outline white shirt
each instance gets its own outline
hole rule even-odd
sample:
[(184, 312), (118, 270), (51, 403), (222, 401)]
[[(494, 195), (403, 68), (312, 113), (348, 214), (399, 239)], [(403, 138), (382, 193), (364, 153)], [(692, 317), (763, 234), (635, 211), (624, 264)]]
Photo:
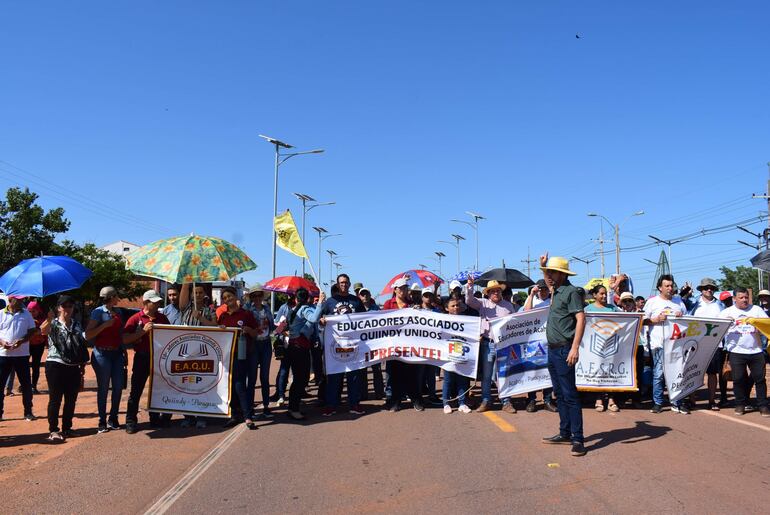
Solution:
[(533, 300), (532, 306), (533, 310), (535, 308), (544, 308), (550, 306), (551, 301), (551, 297), (550, 296), (544, 300), (539, 297), (540, 296), (535, 296)]
[[(686, 308), (679, 297), (676, 297), (671, 300), (666, 300), (658, 295), (648, 300), (645, 305), (644, 310), (644, 319), (650, 319), (655, 318), (664, 313), (669, 317), (686, 314)], [(673, 329), (672, 325), (665, 321), (660, 323), (654, 323), (649, 326), (648, 341), (651, 349), (663, 348), (663, 342), (671, 337)]]
[[(719, 300), (714, 299), (710, 302), (706, 301), (702, 296), (698, 301), (698, 304), (695, 310), (693, 311), (692, 316), (708, 318), (721, 318), (721, 311), (723, 310), (723, 306)], [(723, 348), (723, 341), (720, 341), (718, 348)]]
[(733, 352), (737, 354), (756, 354), (762, 352), (760, 334), (758, 330), (752, 325), (744, 322), (744, 318), (768, 318), (767, 314), (759, 306), (751, 305), (748, 309), (742, 310), (734, 306), (727, 308), (721, 312), (720, 317), (728, 319), (732, 319), (733, 321), (725, 336), (725, 349), (729, 352)]
[[(11, 343), (25, 337), (30, 329), (35, 329), (35, 321), (29, 312), (25, 309), (15, 313), (11, 313), (8, 308), (0, 310), (0, 338), (6, 342)], [(0, 357), (22, 357), (29, 356), (29, 342), (27, 341), (15, 349), (8, 349), (4, 347), (0, 347)]]

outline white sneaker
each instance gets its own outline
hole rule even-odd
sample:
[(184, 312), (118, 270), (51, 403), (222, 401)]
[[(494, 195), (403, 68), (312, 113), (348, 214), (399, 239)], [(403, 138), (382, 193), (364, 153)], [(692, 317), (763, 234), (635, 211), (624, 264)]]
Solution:
[(679, 407), (674, 405), (671, 405), (671, 412), (675, 413), (679, 413), (680, 411)]
[(450, 405), (445, 405), (443, 408), (443, 412), (446, 414), (451, 414), (453, 410), (452, 409)]
[(472, 411), (467, 405), (463, 404), (461, 404), (458, 409), (459, 412), (467, 414), (472, 412)]
[(276, 402), (276, 406), (279, 407), (281, 407), (286, 402), (284, 398), (285, 397), (280, 397)]

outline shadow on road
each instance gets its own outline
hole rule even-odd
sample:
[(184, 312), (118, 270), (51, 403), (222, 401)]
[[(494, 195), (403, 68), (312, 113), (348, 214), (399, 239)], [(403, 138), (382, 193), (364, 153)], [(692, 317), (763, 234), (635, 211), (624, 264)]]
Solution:
[(651, 425), (646, 421), (636, 421), (634, 427), (613, 430), (594, 434), (586, 438), (586, 449), (589, 451), (597, 450), (610, 445), (618, 443), (623, 444), (631, 444), (656, 439), (663, 436), (671, 430), (671, 427)]

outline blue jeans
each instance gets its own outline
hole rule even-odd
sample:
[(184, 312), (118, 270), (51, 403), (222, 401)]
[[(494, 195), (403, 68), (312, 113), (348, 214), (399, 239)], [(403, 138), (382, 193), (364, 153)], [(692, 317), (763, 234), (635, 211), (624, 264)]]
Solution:
[(490, 341), (486, 338), (482, 338), (480, 343), (479, 358), (481, 362), (482, 374), (482, 401), (492, 402), (491, 392), (491, 388), (494, 369), (494, 365), (496, 360), (496, 350), (490, 346)]
[(336, 408), (340, 402), (340, 395), (343, 376), (347, 377), (348, 402), (349, 406), (357, 406), (360, 402), (361, 387), (360, 384), (362, 375), (360, 370), (356, 371), (327, 375), (326, 396), (326, 405), (331, 408)]
[(104, 350), (94, 347), (92, 354), (92, 364), (97, 380), (97, 404), (99, 419), (99, 424), (105, 424), (107, 417), (106, 408), (107, 398), (111, 382), (112, 388), (111, 408), (109, 414), (110, 420), (117, 422), (123, 386), (123, 354), (121, 350)]
[[(653, 368), (653, 400), (654, 404), (663, 406), (665, 400), (664, 396), (665, 382), (663, 363), (664, 356), (664, 352), (663, 348), (658, 348), (656, 349), (651, 349)], [(670, 403), (674, 406), (679, 406), (682, 401), (678, 401)]]
[(560, 435), (565, 438), (569, 438), (574, 442), (584, 443), (582, 412), (580, 397), (576, 387), (575, 368), (567, 364), (567, 359), (571, 347), (569, 344), (559, 347), (548, 347), (548, 368), (556, 397), (558, 410), (560, 418)]
[(282, 359), (280, 365), (279, 370), (276, 379), (276, 397), (285, 399), (286, 395), (286, 391), (288, 383), (288, 378), (290, 367), (288, 360)]
[(467, 391), (469, 389), (470, 379), (457, 373), (444, 371), (444, 378), (442, 390), (443, 405), (445, 406), (449, 405), (449, 399), (453, 398), (456, 394), (459, 405), (464, 405)]
[[(256, 366), (258, 369), (259, 380), (262, 395), (263, 407), (268, 407), (269, 403), (269, 389), (270, 385), (269, 380), (270, 367), (272, 356), (272, 345), (270, 339), (264, 340), (256, 340), (254, 352), (256, 360)], [(251, 384), (248, 388), (251, 393), (250, 397), (253, 406), (254, 396), (254, 390), (255, 384)]]

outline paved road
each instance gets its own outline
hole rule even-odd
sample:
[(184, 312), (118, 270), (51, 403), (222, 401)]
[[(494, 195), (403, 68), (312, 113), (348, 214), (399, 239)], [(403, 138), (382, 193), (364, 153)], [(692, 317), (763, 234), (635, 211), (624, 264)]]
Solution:
[[(548, 412), (508, 414), (500, 412), (444, 415), (439, 408), (418, 413), (410, 409), (395, 414), (378, 410), (376, 402), (368, 402), (368, 414), (356, 418), (343, 411), (328, 420), (309, 408), (312, 418), (304, 424), (292, 423), (279, 414), (273, 422), (262, 422), (257, 431), (184, 430), (178, 427), (128, 436), (122, 431), (83, 437), (59, 456), (4, 479), (4, 502), (18, 512), (53, 513), (104, 510), (120, 513), (143, 513), (185, 477), (185, 491), (164, 506), (173, 514), (241, 511), (265, 513), (332, 512), (490, 512), (497, 509), (554, 512), (711, 512), (765, 513), (770, 499), (770, 420), (753, 413), (737, 419), (729, 409), (717, 415), (702, 411), (687, 416), (666, 412), (659, 415), (629, 409), (616, 414), (584, 410), (588, 456), (572, 459), (568, 446), (545, 446), (539, 438), (556, 432), (557, 416)], [(202, 467), (200, 461), (226, 439), (230, 446)], [(190, 469), (200, 472), (191, 478)]]

